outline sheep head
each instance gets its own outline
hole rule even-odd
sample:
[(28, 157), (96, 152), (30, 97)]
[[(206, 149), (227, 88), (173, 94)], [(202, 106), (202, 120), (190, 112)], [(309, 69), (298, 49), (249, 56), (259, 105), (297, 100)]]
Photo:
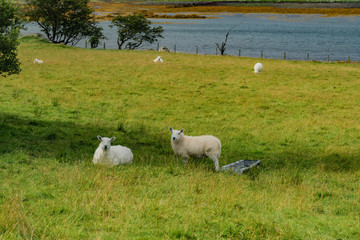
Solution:
[(102, 149), (106, 151), (107, 150), (109, 150), (111, 146), (111, 142), (112, 142), (117, 138), (115, 137), (107, 138), (109, 137), (102, 137), (99, 135), (96, 137), (101, 141), (99, 145)]
[(169, 130), (170, 130), (172, 134), (171, 136), (171, 140), (175, 142), (179, 141), (181, 139), (181, 135), (184, 131), (184, 129), (182, 129), (179, 131), (180, 130), (175, 130), (170, 127), (169, 126)]

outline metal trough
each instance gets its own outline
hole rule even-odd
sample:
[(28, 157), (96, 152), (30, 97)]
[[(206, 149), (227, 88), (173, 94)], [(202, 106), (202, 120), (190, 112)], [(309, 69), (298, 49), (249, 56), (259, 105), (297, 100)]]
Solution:
[(228, 171), (233, 172), (238, 174), (242, 174), (249, 169), (256, 166), (260, 164), (261, 161), (259, 160), (240, 160), (238, 161), (221, 167), (221, 171)]

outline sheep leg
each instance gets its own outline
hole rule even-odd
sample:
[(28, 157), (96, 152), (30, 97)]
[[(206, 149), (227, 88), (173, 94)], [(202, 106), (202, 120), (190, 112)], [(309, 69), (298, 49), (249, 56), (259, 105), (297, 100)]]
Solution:
[(214, 155), (210, 155), (208, 156), (212, 161), (213, 159), (213, 161), (215, 165), (215, 169), (218, 173), (219, 169), (219, 162), (218, 158)]

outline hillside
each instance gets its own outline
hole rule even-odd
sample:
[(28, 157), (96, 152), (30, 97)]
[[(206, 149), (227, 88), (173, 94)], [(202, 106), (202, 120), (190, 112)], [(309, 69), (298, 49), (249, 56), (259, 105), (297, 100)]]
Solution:
[[(0, 239), (217, 239), (357, 239), (360, 234), (359, 218), (360, 134), (358, 121), (360, 112), (360, 65), (345, 63), (327, 63), (196, 55), (175, 53), (161, 53), (165, 63), (156, 65), (153, 60), (160, 53), (152, 51), (128, 51), (83, 49), (51, 44), (34, 38), (22, 38), (19, 50), (22, 74), (0, 79), (0, 130), (1, 134), (0, 155)], [(176, 129), (184, 128), (187, 135), (213, 134), (222, 141), (221, 166), (242, 159), (262, 160), (261, 166), (244, 175), (215, 173), (211, 159), (191, 160), (187, 166), (171, 152), (169, 125)], [(97, 135), (118, 137), (114, 143), (130, 147), (134, 154), (134, 165), (110, 168), (93, 166), (91, 162), (93, 153), (98, 145)], [(253, 65), (259, 61), (264, 65), (264, 71), (256, 76), (253, 72)], [(33, 64), (34, 58), (43, 59), (44, 65)]]

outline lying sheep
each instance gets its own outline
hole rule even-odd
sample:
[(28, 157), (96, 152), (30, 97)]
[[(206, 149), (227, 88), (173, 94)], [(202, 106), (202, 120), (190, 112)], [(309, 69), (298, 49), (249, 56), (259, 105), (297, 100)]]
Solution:
[(216, 171), (219, 171), (219, 159), (221, 152), (221, 143), (219, 139), (214, 136), (208, 135), (198, 136), (192, 137), (194, 136), (187, 136), (183, 134), (184, 129), (180, 130), (173, 130), (170, 126), (169, 129), (172, 133), (171, 138), (171, 144), (175, 154), (180, 156), (184, 158), (184, 164), (186, 164), (189, 157), (200, 158), (209, 157), (214, 162)]
[(254, 67), (254, 73), (256, 74), (262, 72), (263, 68), (263, 65), (260, 63), (256, 63)]
[(39, 64), (43, 64), (43, 60), (38, 59), (34, 59), (33, 63), (36, 64), (36, 63)]
[(121, 164), (122, 165), (130, 164), (132, 163), (133, 155), (130, 149), (126, 147), (120, 146), (122, 145), (111, 146), (111, 142), (112, 142), (117, 138), (115, 137), (110, 138), (98, 136), (96, 137), (101, 141), (99, 145), (94, 154), (93, 161), (94, 164), (98, 164), (107, 165), (113, 166)]
[(158, 51), (161, 52), (170, 52), (170, 50), (165, 46), (161, 46), (163, 47), (160, 47)]
[(159, 63), (163, 63), (163, 58), (162, 60), (161, 56), (158, 56), (155, 60), (154, 58), (154, 63), (161, 62)]

